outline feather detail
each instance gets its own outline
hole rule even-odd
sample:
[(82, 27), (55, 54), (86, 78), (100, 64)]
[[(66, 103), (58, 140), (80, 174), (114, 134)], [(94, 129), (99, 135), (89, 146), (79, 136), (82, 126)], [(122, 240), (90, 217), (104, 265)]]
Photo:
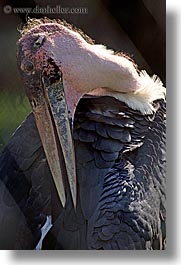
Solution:
[(159, 78), (158, 76), (154, 75), (151, 77), (148, 75), (146, 71), (141, 71), (139, 75), (140, 88), (138, 88), (135, 92), (131, 93), (123, 93), (116, 91), (113, 92), (108, 89), (103, 88), (99, 88), (92, 91), (89, 94), (97, 96), (110, 96), (115, 98), (125, 103), (131, 108), (139, 111), (143, 114), (145, 115), (153, 113), (155, 110), (152, 103), (156, 100), (161, 99), (165, 99), (166, 92), (166, 88), (164, 87), (162, 82)]
[(115, 52), (113, 50), (109, 49), (107, 49), (107, 47), (101, 44), (94, 44), (93, 47), (94, 50), (101, 53), (106, 53), (108, 55), (114, 55)]

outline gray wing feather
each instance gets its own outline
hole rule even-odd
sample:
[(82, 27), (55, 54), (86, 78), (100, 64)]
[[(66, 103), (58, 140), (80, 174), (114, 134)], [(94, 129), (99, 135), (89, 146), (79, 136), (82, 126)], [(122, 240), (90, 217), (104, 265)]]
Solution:
[(0, 156), (0, 249), (31, 249), (35, 247), (39, 240), (41, 235), (41, 228), (47, 218), (45, 213), (49, 210), (48, 208), (50, 197), (50, 192), (48, 189), (48, 182), (47, 178), (50, 173), (46, 162), (42, 146), (33, 116), (31, 113), (27, 118), (12, 136), (9, 142)]

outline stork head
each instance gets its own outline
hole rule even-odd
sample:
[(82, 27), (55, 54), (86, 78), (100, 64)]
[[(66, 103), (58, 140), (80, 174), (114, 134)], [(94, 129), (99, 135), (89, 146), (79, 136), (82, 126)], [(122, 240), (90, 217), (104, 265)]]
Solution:
[(18, 61), (19, 68), (24, 82), (27, 95), (31, 104), (47, 159), (56, 185), (61, 202), (65, 206), (66, 196), (64, 189), (64, 177), (67, 175), (74, 205), (76, 205), (76, 176), (75, 161), (72, 137), (71, 132), (75, 109), (80, 98), (86, 93), (98, 95), (112, 95), (119, 98), (119, 95), (125, 101), (124, 94), (129, 95), (133, 98), (142, 87), (144, 82), (138, 73), (133, 63), (128, 59), (123, 56), (116, 56), (113, 51), (107, 50), (103, 45), (95, 45), (87, 37), (83, 37), (80, 32), (55, 21), (34, 20), (30, 20), (27, 27), (23, 30), (21, 39), (19, 40)]

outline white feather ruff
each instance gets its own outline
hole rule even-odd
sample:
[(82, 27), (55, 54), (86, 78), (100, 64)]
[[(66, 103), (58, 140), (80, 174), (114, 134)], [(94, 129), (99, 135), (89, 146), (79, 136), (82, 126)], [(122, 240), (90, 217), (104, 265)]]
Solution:
[(107, 89), (103, 88), (96, 89), (90, 92), (91, 95), (102, 96), (110, 96), (115, 98), (125, 103), (131, 108), (139, 111), (143, 114), (150, 114), (154, 112), (155, 110), (152, 103), (156, 100), (161, 99), (165, 99), (166, 92), (166, 88), (163, 85), (162, 81), (155, 75), (154, 74), (151, 78), (146, 72), (147, 71), (141, 71), (139, 75), (140, 88), (138, 88), (135, 92), (131, 93), (127, 93), (113, 92)]

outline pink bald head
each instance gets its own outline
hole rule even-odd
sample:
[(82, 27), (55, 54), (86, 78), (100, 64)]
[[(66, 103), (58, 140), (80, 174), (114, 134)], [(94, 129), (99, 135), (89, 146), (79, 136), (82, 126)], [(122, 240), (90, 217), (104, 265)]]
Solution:
[(26, 57), (21, 64), (21, 69), (24, 70), (27, 60), (31, 61), (36, 69), (40, 71), (44, 70), (48, 71), (47, 61), (51, 59), (59, 68), (63, 75), (63, 80), (67, 104), (70, 111), (73, 114), (76, 105), (81, 96), (92, 91), (98, 91), (97, 88), (103, 88), (108, 91), (123, 93), (128, 93), (136, 91), (140, 86), (140, 78), (135, 68), (133, 63), (129, 60), (127, 58), (115, 55), (112, 51), (108, 50), (102, 45), (94, 45), (89, 43), (78, 33), (58, 23), (46, 23), (38, 25), (26, 32), (20, 40), (22, 50), (23, 50)]

